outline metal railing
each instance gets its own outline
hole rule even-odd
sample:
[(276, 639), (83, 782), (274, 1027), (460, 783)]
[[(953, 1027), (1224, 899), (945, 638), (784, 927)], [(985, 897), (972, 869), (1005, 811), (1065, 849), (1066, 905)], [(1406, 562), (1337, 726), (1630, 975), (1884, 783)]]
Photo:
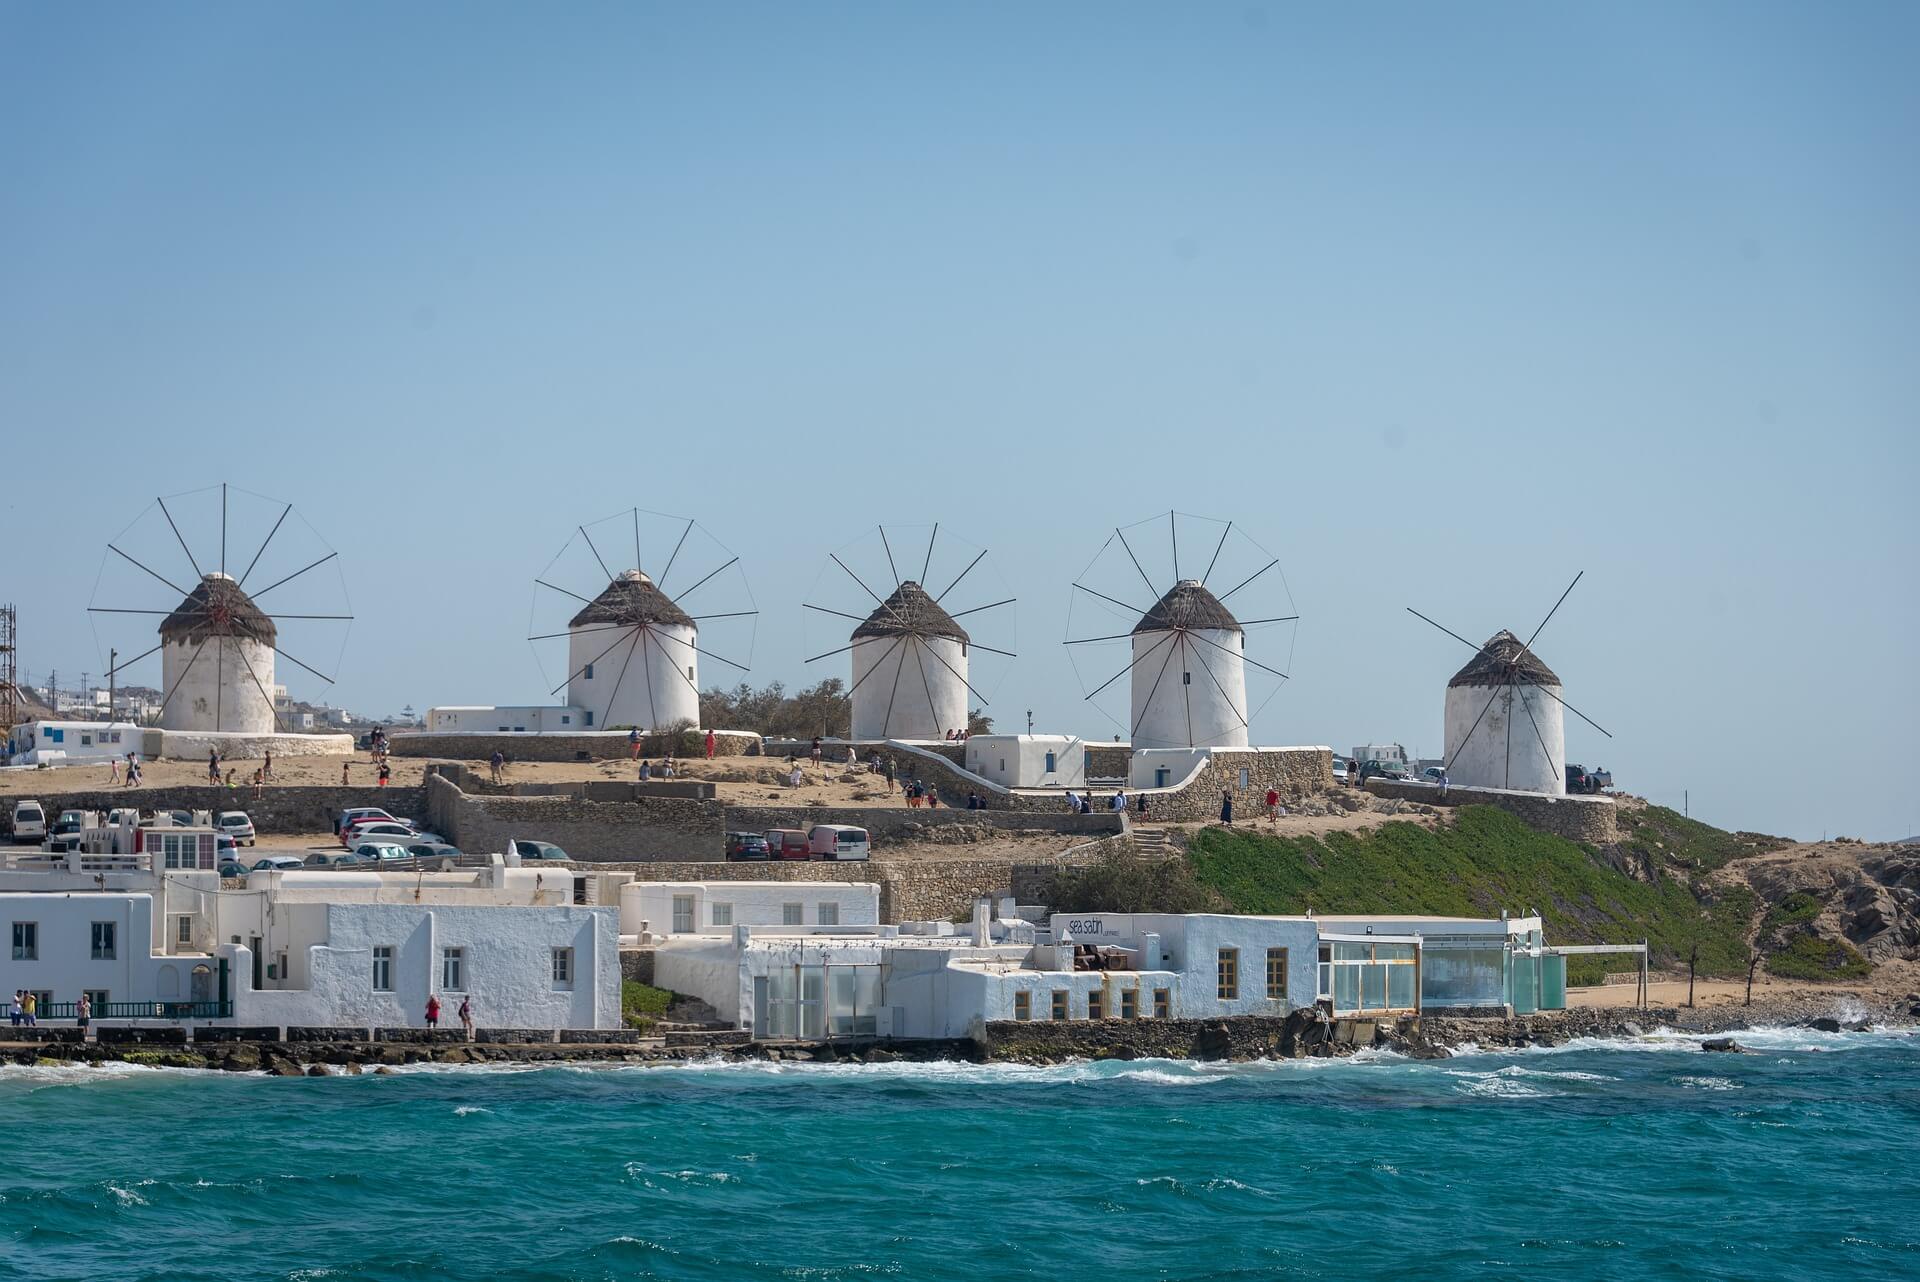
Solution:
[[(233, 1017), (233, 1001), (152, 1001), (95, 1003), (89, 1012), (92, 1020), (114, 1019), (224, 1019)], [(78, 1018), (78, 1001), (40, 1003), (36, 1017), (43, 1020), (73, 1020)]]

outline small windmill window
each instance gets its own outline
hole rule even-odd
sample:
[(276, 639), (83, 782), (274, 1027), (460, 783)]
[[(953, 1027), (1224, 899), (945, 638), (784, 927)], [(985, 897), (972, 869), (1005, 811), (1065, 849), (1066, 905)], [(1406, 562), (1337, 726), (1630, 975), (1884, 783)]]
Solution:
[(1183, 672), (1183, 684), (1191, 685), (1191, 675), (1190, 671)]
[(583, 675), (583, 679), (593, 679), (594, 673), (594, 668), (592, 662), (584, 666)]

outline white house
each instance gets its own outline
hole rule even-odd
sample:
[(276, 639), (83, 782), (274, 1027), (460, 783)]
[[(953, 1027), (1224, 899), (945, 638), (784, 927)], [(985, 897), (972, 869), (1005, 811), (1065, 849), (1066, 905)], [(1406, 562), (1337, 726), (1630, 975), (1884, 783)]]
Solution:
[(22, 723), (11, 728), (8, 741), (8, 754), (14, 764), (29, 765), (93, 762), (103, 763), (112, 758), (143, 751), (142, 728), (128, 722), (68, 721), (48, 720)]
[(587, 711), (575, 705), (513, 706), (454, 705), (430, 707), (426, 716), (424, 730), (430, 733), (462, 733), (485, 734), (518, 733), (576, 733), (590, 728)]
[(965, 745), (965, 769), (1004, 788), (1082, 788), (1086, 786), (1086, 741), (1075, 735), (989, 734), (972, 736)]
[(879, 923), (879, 886), (874, 883), (794, 881), (784, 882), (727, 881), (707, 883), (630, 881), (618, 889), (621, 937), (663, 937), (671, 935), (731, 935), (734, 926), (777, 927), (872, 927)]
[(1555, 796), (1565, 795), (1565, 741), (1560, 679), (1510, 631), (1503, 630), (1490, 639), (1470, 662), (1448, 681), (1444, 706), (1445, 749), (1450, 782), (1457, 785), (1509, 789)]

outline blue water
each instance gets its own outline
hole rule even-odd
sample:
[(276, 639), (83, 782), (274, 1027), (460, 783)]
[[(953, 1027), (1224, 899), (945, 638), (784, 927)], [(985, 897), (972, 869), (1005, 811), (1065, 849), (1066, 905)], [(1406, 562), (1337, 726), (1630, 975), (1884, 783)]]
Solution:
[(1920, 1037), (1783, 1031), (1741, 1034), (1757, 1056), (1702, 1055), (1691, 1039), (1659, 1038), (1419, 1063), (1393, 1058), (1258, 1065), (1133, 1062), (1040, 1069), (963, 1066), (423, 1069), (385, 1077), (282, 1079), (125, 1068), (0, 1069), (0, 1278), (169, 1279), (1076, 1278), (1920, 1278)]

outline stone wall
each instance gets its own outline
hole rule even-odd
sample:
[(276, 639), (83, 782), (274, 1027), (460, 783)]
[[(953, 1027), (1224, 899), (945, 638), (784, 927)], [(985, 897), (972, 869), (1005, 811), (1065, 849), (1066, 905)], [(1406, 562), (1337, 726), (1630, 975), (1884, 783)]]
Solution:
[(818, 824), (844, 824), (863, 827), (876, 839), (922, 838), (928, 829), (943, 827), (986, 827), (1012, 832), (1047, 833), (1093, 837), (1115, 833), (1123, 827), (1122, 817), (1107, 811), (1087, 815), (1069, 814), (1057, 807), (1049, 813), (1002, 810), (968, 811), (963, 808), (913, 809), (902, 807), (864, 809), (817, 806), (728, 806), (725, 817), (730, 830), (756, 832), (777, 828), (806, 828)]
[(647, 797), (631, 801), (600, 802), (571, 796), (476, 796), (465, 793), (445, 775), (436, 773), (428, 778), (428, 807), (433, 823), (456, 844), (471, 852), (504, 851), (511, 837), (555, 842), (576, 859), (627, 863), (665, 860), (724, 859), (724, 808), (718, 801), (669, 797)]
[[(393, 756), (442, 758), (486, 762), (497, 749), (511, 761), (568, 761), (627, 760), (634, 754), (623, 731), (571, 734), (393, 733), (388, 740)], [(640, 756), (658, 761), (671, 750), (678, 757), (704, 756), (704, 731), (643, 735)], [(716, 733), (715, 757), (757, 755), (760, 745), (759, 737), (742, 732)]]
[(985, 1024), (979, 1038), (988, 1058), (1040, 1062), (1074, 1058), (1163, 1058), (1205, 1060), (1289, 1058), (1315, 1052), (1324, 1043), (1328, 1050), (1373, 1045), (1390, 1037), (1417, 1032), (1417, 1019), (1324, 1021), (1311, 1007), (1282, 1016), (1234, 1016), (1202, 1020), (1151, 1019), (993, 1021)]
[(1436, 806), (1493, 805), (1513, 813), (1534, 828), (1580, 842), (1601, 847), (1618, 840), (1617, 809), (1612, 799), (1601, 796), (1553, 796), (1507, 790), (1450, 785), (1444, 792), (1436, 785), (1411, 781), (1389, 780), (1375, 777), (1365, 781), (1366, 790), (1373, 795), (1415, 801)]
[(1127, 779), (1131, 755), (1131, 746), (1123, 743), (1096, 743), (1087, 743), (1087, 773), (1090, 778), (1111, 779)]
[[(332, 832), (341, 809), (377, 805), (402, 818), (425, 818), (429, 812), (424, 788), (414, 787), (351, 786), (347, 787), (266, 786), (257, 798), (251, 785), (232, 788), (200, 786), (113, 788), (92, 792), (38, 795), (51, 816), (65, 809), (105, 811), (118, 807), (138, 807), (143, 813), (155, 809), (245, 810), (259, 833), (273, 835)], [(32, 791), (24, 790), (0, 798), (0, 803), (10, 815), (14, 801), (37, 797)]]
[[(1289, 748), (1281, 749), (1215, 749), (1206, 764), (1184, 788), (1146, 791), (1149, 799), (1149, 821), (1205, 821), (1219, 818), (1223, 791), (1231, 793), (1238, 816), (1251, 817), (1264, 803), (1264, 794), (1270, 787), (1278, 791), (1286, 803), (1292, 804), (1333, 787), (1330, 752), (1323, 748)], [(1247, 771), (1246, 785), (1241, 785), (1240, 770)]]

